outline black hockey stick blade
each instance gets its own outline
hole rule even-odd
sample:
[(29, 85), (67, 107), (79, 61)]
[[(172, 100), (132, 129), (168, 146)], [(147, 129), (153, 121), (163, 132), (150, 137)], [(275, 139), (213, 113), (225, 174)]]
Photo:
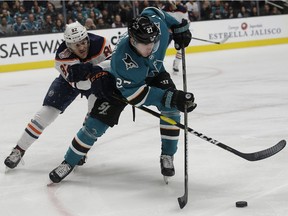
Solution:
[(178, 202), (181, 209), (183, 209), (186, 205), (188, 200), (187, 197), (186, 192), (183, 196), (178, 198)]
[(238, 152), (238, 155), (241, 156), (247, 160), (252, 161), (256, 161), (265, 159), (270, 157), (274, 155), (280, 151), (286, 146), (286, 142), (285, 140), (281, 140), (275, 145), (269, 148), (258, 152), (250, 153), (244, 153)]

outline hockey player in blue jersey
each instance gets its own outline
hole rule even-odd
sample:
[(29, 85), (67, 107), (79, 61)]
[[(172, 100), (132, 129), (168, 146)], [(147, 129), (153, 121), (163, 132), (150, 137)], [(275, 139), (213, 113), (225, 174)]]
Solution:
[[(90, 80), (86, 78), (87, 74), (83, 74), (84, 70), (104, 61), (111, 52), (110, 43), (103, 37), (94, 34), (88, 33), (84, 26), (77, 22), (65, 26), (64, 40), (57, 50), (55, 60), (55, 67), (60, 74), (51, 84), (43, 102), (43, 105), (28, 124), (19, 140), (9, 156), (5, 160), (4, 162), (7, 167), (11, 169), (15, 168), (19, 163), (25, 152), (40, 136), (46, 127), (50, 125), (73, 101), (80, 94), (92, 98), (88, 101), (92, 102), (88, 106), (88, 112), (93, 105), (93, 95), (90, 94)], [(82, 80), (78, 80), (80, 76)], [(79, 163), (83, 163), (82, 159)]]
[[(96, 73), (91, 78), (91, 91), (96, 95), (97, 99), (91, 112), (83, 127), (74, 138), (65, 156), (65, 160), (60, 165), (50, 172), (49, 176), (52, 182), (57, 183), (64, 179), (73, 169), (82, 156), (86, 154), (98, 138), (102, 136), (109, 126), (111, 127), (118, 123), (119, 116), (126, 105), (122, 100), (126, 100), (130, 103), (136, 106), (146, 105), (147, 106), (154, 105), (165, 115), (174, 120), (180, 121), (180, 115), (179, 111), (183, 111), (186, 105), (188, 113), (195, 109), (194, 97), (192, 93), (177, 90), (169, 74), (164, 68), (163, 61), (169, 40), (169, 29), (172, 29), (176, 48), (180, 49), (188, 46), (192, 36), (186, 23), (180, 23), (168, 14), (156, 8), (151, 7), (144, 10), (139, 17), (135, 18), (129, 23), (128, 30), (128, 34), (124, 35), (115, 48), (112, 54), (111, 67), (109, 71), (104, 71)], [(173, 176), (175, 173), (173, 162), (174, 155), (177, 151), (177, 147), (179, 132), (178, 128), (165, 122), (160, 119), (160, 129), (162, 146), (160, 160), (162, 176)], [(118, 100), (117, 97), (122, 99)]]

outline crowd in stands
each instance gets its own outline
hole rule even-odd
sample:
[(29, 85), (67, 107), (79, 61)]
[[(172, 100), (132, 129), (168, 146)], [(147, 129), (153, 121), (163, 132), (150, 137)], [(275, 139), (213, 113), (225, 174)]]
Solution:
[[(149, 1), (145, 0), (133, 1), (126, 0), (114, 1), (80, 1), (76, 0), (60, 1), (53, 0), (49, 1), (29, 1), (23, 0), (5, 1), (0, 1), (0, 16), (1, 20), (0, 27), (0, 37), (48, 33), (52, 33), (63, 32), (65, 28), (65, 24), (73, 22), (77, 20), (89, 30), (124, 27), (127, 26), (127, 22), (133, 17), (141, 13), (143, 9), (149, 6), (154, 6), (159, 8), (163, 8), (167, 1), (159, 0)], [(274, 3), (269, 3), (265, 1), (234, 1), (236, 0), (225, 1), (221, 0), (199, 1), (194, 0), (186, 1), (175, 0), (176, 4), (181, 4), (187, 8), (189, 18), (191, 22), (198, 21), (236, 18), (283, 14), (288, 12), (277, 5), (278, 1), (271, 1)], [(287, 5), (283, 7), (287, 9)], [(283, 3), (283, 1), (278, 2)]]

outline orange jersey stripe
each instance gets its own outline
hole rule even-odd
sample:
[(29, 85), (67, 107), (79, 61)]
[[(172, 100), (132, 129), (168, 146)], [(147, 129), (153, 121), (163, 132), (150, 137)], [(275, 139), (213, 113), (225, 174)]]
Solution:
[(42, 131), (40, 131), (38, 130), (29, 123), (28, 126), (31, 130), (32, 128), (32, 132), (33, 130), (36, 134), (41, 135)]

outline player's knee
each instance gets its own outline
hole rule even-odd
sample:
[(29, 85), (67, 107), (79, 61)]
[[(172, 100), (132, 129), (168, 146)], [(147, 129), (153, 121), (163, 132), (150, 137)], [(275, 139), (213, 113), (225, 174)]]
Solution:
[(86, 121), (84, 127), (82, 129), (85, 134), (95, 140), (99, 137), (100, 137), (104, 134), (108, 127), (108, 125), (107, 125), (95, 118), (93, 118), (89, 116)]
[(49, 106), (43, 106), (35, 115), (32, 121), (34, 121), (38, 123), (43, 129), (45, 128), (53, 122), (59, 115), (61, 111), (53, 107)]

